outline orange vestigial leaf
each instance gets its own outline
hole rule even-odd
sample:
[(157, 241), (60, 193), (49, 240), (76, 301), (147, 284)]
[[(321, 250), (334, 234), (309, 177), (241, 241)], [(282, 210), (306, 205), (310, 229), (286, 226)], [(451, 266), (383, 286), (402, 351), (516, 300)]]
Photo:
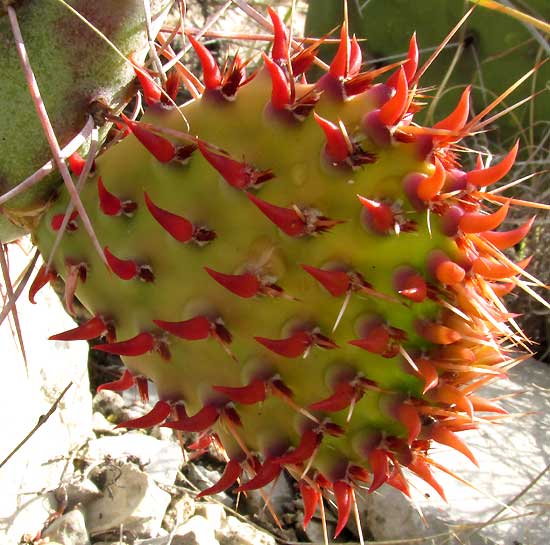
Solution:
[(508, 414), (508, 411), (491, 401), (476, 395), (468, 395), (469, 398), (472, 404), (475, 411), (484, 412), (492, 412), (500, 414)]
[(407, 106), (408, 96), (408, 88), (407, 79), (403, 67), (399, 67), (396, 87), (396, 91), (393, 97), (388, 100), (380, 109), (379, 117), (381, 122), (387, 126), (393, 126), (398, 122), (405, 112)]
[(408, 464), (407, 467), (438, 492), (441, 498), (447, 503), (447, 500), (444, 492), (442, 487), (436, 480), (431, 472), (429, 465), (425, 461), (421, 459), (419, 455), (416, 455), (413, 459), (413, 461)]
[(523, 224), (515, 229), (507, 231), (491, 231), (481, 232), (479, 235), (492, 244), (500, 250), (505, 250), (521, 242), (530, 231), (536, 217), (532, 217)]
[(417, 333), (425, 339), (435, 344), (439, 344), (444, 345), (451, 344), (459, 340), (462, 337), (460, 333), (444, 325), (424, 320), (417, 320), (415, 323)]
[[(519, 273), (515, 268), (506, 264), (493, 261), (488, 258), (480, 257), (473, 262), (472, 267), (472, 272), (480, 275), (489, 280), (499, 280), (515, 276)], [(517, 263), (517, 266), (522, 269), (525, 269), (529, 264), (532, 259), (532, 255)]]
[(421, 420), (417, 411), (413, 405), (406, 403), (402, 403), (397, 410), (397, 416), (399, 421), (407, 430), (408, 434), (407, 438), (407, 442), (410, 446), (420, 433), (422, 424), (421, 425)]
[(470, 418), (473, 418), (473, 411), (474, 411), (472, 403), (468, 396), (453, 386), (446, 384), (439, 384), (438, 389), (433, 390), (432, 394), (438, 402), (440, 402), (450, 406), (455, 406), (459, 410), (467, 413)]
[(447, 428), (443, 423), (436, 423), (431, 427), (430, 432), (431, 437), (437, 442), (450, 447), (462, 453), (476, 465), (479, 467), (479, 465), (473, 454), (464, 441), (460, 438), (452, 431)]
[(479, 187), (487, 186), (500, 180), (508, 173), (514, 164), (519, 147), (519, 140), (518, 140), (508, 154), (503, 159), (500, 163), (484, 169), (478, 169), (466, 173), (467, 182)]
[(505, 219), (509, 209), (510, 201), (508, 201), (492, 214), (483, 214), (475, 212), (467, 212), (459, 219), (459, 228), (465, 233), (479, 233), (497, 228)]
[(422, 179), (418, 185), (417, 190), (417, 194), (420, 199), (424, 201), (430, 201), (439, 193), (444, 184), (446, 175), (445, 169), (439, 159), (435, 158), (434, 162), (435, 164), (435, 172), (429, 177)]
[(435, 274), (436, 278), (443, 284), (449, 285), (458, 284), (462, 282), (465, 276), (466, 272), (461, 266), (454, 262), (450, 260), (444, 260), (436, 266)]
[(439, 381), (439, 375), (435, 366), (428, 359), (424, 358), (419, 358), (414, 361), (418, 368), (418, 372), (417, 372), (424, 381), (425, 385), (424, 384), (423, 394), (434, 388), (438, 385)]
[[(454, 111), (448, 116), (434, 125), (434, 129), (443, 129), (451, 131), (458, 131), (463, 128), (467, 121), (469, 113), (469, 108), (471, 87), (469, 84), (463, 92), (459, 101)], [(446, 137), (442, 138), (446, 140)]]

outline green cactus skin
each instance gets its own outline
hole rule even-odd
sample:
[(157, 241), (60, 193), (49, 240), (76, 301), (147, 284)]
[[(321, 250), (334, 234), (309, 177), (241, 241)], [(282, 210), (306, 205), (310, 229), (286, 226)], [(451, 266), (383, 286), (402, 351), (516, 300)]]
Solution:
[[(436, 119), (452, 108), (465, 85), (473, 84), (472, 99), (474, 110), (478, 111), (509, 87), (545, 56), (536, 40), (522, 23), (507, 15), (478, 7), (465, 24), (460, 34), (466, 39), (466, 46), (448, 81), (445, 93), (441, 96), (434, 113)], [(464, 0), (425, 0), (421, 2), (406, 0), (372, 0), (360, 16), (355, 2), (349, 2), (350, 32), (369, 37), (363, 46), (372, 59), (402, 54), (405, 49), (402, 36), (409, 36), (415, 31), (422, 48), (435, 48), (465, 12)], [(531, 126), (531, 113), (535, 120), (550, 120), (550, 103), (546, 92), (516, 110), (513, 115), (503, 117), (493, 126), (489, 136), (492, 141), (507, 147), (519, 136), (528, 143), (530, 134), (524, 128)], [(342, 3), (329, 0), (313, 0), (306, 21), (306, 30), (309, 35), (322, 36), (340, 23), (343, 15)], [(421, 79), (423, 86), (438, 89), (448, 70), (456, 50), (452, 48), (442, 53)], [(526, 96), (528, 92), (545, 90), (550, 78), (550, 67), (547, 63), (538, 70), (534, 86), (527, 91), (525, 87), (511, 95), (505, 104), (510, 105)], [(550, 4), (545, 0), (529, 0), (516, 3), (520, 8), (546, 21), (550, 20)], [(547, 130), (547, 125), (539, 124), (534, 127), (536, 142)]]
[[(31, 298), (48, 279), (58, 274), (65, 279), (68, 307), (75, 294), (94, 316), (90, 322), (52, 338), (60, 340), (106, 337), (95, 349), (121, 354), (128, 370), (121, 379), (103, 387), (120, 390), (137, 384), (145, 398), (148, 380), (155, 382), (161, 399), (147, 416), (119, 425), (134, 428), (161, 424), (215, 438), (227, 452), (229, 462), (221, 482), (203, 493), (222, 491), (241, 477), (240, 491), (264, 486), (285, 468), (300, 481), (307, 524), (323, 492), (332, 490), (339, 508), (337, 535), (347, 523), (357, 483), (368, 482), (372, 491), (385, 482), (408, 493), (402, 468), (410, 468), (444, 496), (430, 469), (428, 450), (434, 440), (474, 457), (455, 432), (477, 427), (473, 419), (504, 410), (472, 392), (514, 363), (499, 343), (515, 338), (497, 294), (506, 291), (517, 273), (498, 250), (522, 237), (525, 231), (494, 235), (510, 204), (495, 209), (482, 203), (481, 187), (504, 176), (514, 160), (515, 149), (494, 168), (462, 172), (453, 148), (457, 138), (410, 125), (410, 113), (416, 108), (406, 90), (417, 66), (413, 58), (386, 84), (367, 84), (348, 92), (361, 81), (357, 48), (344, 39), (329, 73), (313, 85), (294, 83), (292, 96), (280, 53), (287, 46), (280, 30), (266, 66), (227, 98), (220, 89), (220, 80), (205, 50), (198, 46), (208, 90), (176, 111), (154, 105), (139, 123), (127, 122), (132, 133), (97, 158), (95, 172), (82, 191), (82, 198), (107, 257), (108, 267), (98, 258), (76, 216), (65, 234), (48, 273), (43, 267), (31, 289)], [(33, 236), (40, 250), (47, 259), (69, 199), (62, 191)], [(469, 108), (466, 94), (454, 113), (436, 127), (461, 132)], [(240, 81), (238, 65), (222, 82)]]
[[(133, 68), (96, 34), (64, 6), (55, 0), (28, 0), (23, 2), (17, 2), (15, 6), (29, 58), (39, 86), (44, 103), (58, 139), (62, 147), (83, 128), (94, 101), (99, 101), (115, 109), (126, 103), (129, 83), (134, 79)], [(31, 99), (16, 50), (7, 15), (0, 13), (0, 101), (3, 106), (0, 110), (0, 140), (2, 147), (0, 158), (0, 194), (7, 192), (39, 168), (52, 157)], [(124, 56), (140, 50), (145, 54), (146, 38), (143, 4), (140, 0), (73, 0), (68, 3), (114, 43)], [(52, 174), (38, 185), (18, 197), (11, 199), (4, 207), (5, 216), (0, 216), (0, 240), (6, 242), (21, 235), (25, 231), (15, 226), (32, 222), (33, 210), (40, 210), (51, 197), (55, 187), (59, 185), (59, 174)], [(168, 0), (151, 1), (155, 29), (162, 20)]]

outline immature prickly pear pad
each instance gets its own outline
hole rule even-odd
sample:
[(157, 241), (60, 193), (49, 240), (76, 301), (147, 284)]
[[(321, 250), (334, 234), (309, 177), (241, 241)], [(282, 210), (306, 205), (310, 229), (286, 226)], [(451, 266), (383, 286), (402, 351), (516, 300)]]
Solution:
[[(404, 467), (414, 472), (445, 497), (432, 472), (429, 451), (433, 442), (449, 445), (476, 462), (458, 432), (477, 427), (480, 418), (505, 411), (474, 391), (516, 363), (506, 348), (523, 340), (499, 299), (516, 284), (527, 262), (511, 263), (500, 251), (525, 237), (531, 223), (508, 233), (495, 231), (506, 216), (511, 200), (487, 193), (484, 187), (504, 178), (514, 162), (517, 145), (498, 163), (463, 172), (457, 143), (479, 120), (468, 122), (469, 87), (454, 110), (431, 129), (415, 125), (418, 55), (415, 39), (411, 40), (408, 58), (383, 84), (373, 81), (385, 71), (361, 72), (361, 50), (343, 26), (340, 47), (327, 73), (317, 83), (304, 83), (303, 74), (314, 59), (311, 49), (290, 54), (286, 31), (274, 12), (270, 12), (276, 30), (272, 52), (254, 78), (248, 77), (239, 58), (221, 71), (202, 44), (192, 41), (203, 66), (205, 92), (177, 111), (148, 94), (149, 112), (140, 120), (121, 119), (129, 135), (97, 158), (94, 172), (81, 194), (105, 254), (103, 263), (74, 215), (48, 270), (42, 269), (31, 293), (57, 274), (65, 279), (68, 308), (75, 294), (94, 315), (88, 323), (54, 337), (61, 340), (105, 338), (94, 349), (121, 355), (128, 368), (120, 380), (102, 386), (115, 391), (137, 386), (146, 398), (148, 380), (156, 383), (161, 399), (147, 416), (120, 424), (129, 428), (163, 425), (177, 430), (200, 432), (204, 443), (214, 439), (227, 452), (228, 464), (220, 482), (200, 495), (216, 493), (240, 481), (239, 491), (263, 487), (286, 469), (299, 480), (308, 523), (324, 491), (332, 490), (339, 509), (337, 535), (348, 521), (356, 484), (367, 483), (371, 492), (385, 483), (409, 494)], [(34, 238), (47, 258), (70, 199), (63, 194), (46, 214)]]

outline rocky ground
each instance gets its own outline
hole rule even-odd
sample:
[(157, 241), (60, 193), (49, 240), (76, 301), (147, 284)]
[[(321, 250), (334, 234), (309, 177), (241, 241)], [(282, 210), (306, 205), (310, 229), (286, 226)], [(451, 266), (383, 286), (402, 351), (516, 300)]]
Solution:
[[(4, 433), (0, 446), (0, 463), (35, 425), (40, 416), (52, 412), (26, 444), (0, 468), (0, 544), (9, 545), (24, 543), (59, 545), (270, 545), (277, 543), (324, 542), (320, 518), (313, 519), (306, 532), (302, 527), (302, 504), (293, 481), (281, 476), (275, 487), (239, 497), (230, 492), (197, 500), (196, 493), (218, 481), (223, 467), (219, 454), (213, 448), (201, 454), (189, 448), (193, 438), (182, 441), (171, 430), (157, 428), (148, 433), (115, 429), (115, 423), (141, 415), (149, 409), (133, 394), (123, 396), (107, 391), (91, 396), (88, 379), (86, 343), (47, 342), (47, 336), (73, 326), (54, 293), (46, 289), (39, 294), (39, 304), (33, 307), (22, 298), (18, 305), (28, 366), (26, 372), (12, 323), (5, 322), (0, 330), (5, 373), (0, 404), (0, 425)], [(487, 425), (467, 438), (481, 464), (479, 470), (459, 454), (442, 447), (433, 453), (435, 458), (474, 484), (470, 487), (438, 472), (438, 479), (445, 485), (449, 501), (447, 505), (430, 496), (424, 484), (419, 482), (413, 503), (389, 487), (373, 495), (359, 494), (359, 509), (365, 537), (385, 543), (545, 545), (550, 541), (550, 472), (546, 471), (550, 460), (550, 374), (547, 366), (531, 360), (512, 373), (511, 380), (495, 384), (489, 394), (499, 399), (515, 416), (500, 424)], [(25, 259), (24, 253), (14, 246), (10, 256), (14, 279)], [(337, 542), (358, 542), (357, 529), (353, 520)], [(329, 535), (335, 530), (334, 507), (327, 501), (327, 523)], [(279, 528), (266, 506), (266, 497), (279, 522)], [(59, 396), (71, 384), (60, 400)]]

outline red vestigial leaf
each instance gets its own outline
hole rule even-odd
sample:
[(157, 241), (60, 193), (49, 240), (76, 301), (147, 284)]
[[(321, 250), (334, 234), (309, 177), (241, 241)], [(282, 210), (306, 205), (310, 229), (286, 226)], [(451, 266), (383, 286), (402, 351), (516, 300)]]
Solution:
[[(65, 215), (66, 214), (57, 214), (52, 217), (51, 222), (51, 226), (54, 231), (59, 231), (62, 225)], [(78, 211), (73, 211), (70, 216), (66, 227), (67, 231), (73, 231), (77, 229), (77, 225), (76, 220), (78, 217)]]
[(255, 476), (247, 482), (243, 484), (236, 489), (236, 492), (242, 492), (261, 488), (273, 481), (278, 477), (282, 470), (281, 466), (277, 463), (267, 459), (257, 471)]
[(368, 494), (371, 494), (386, 482), (389, 476), (389, 459), (385, 450), (374, 448), (368, 455), (368, 459), (373, 475), (373, 480), (368, 490)]
[(393, 462), (393, 469), (391, 473), (386, 482), (389, 485), (400, 491), (407, 496), (411, 497), (409, 486), (407, 481), (399, 465), (395, 459), (391, 458)]
[(441, 162), (436, 157), (434, 161), (435, 166), (435, 170), (432, 175), (421, 180), (417, 188), (417, 196), (424, 201), (431, 201), (440, 191), (444, 185), (446, 174), (445, 169)]
[(479, 465), (473, 454), (464, 441), (442, 423), (435, 423), (430, 430), (430, 435), (432, 439), (439, 443), (450, 447), (462, 453), (477, 466)]
[(101, 176), (99, 176), (97, 183), (98, 192), (100, 208), (105, 215), (112, 216), (116, 216), (120, 214), (122, 210), (122, 201), (117, 197), (113, 194), (108, 191), (105, 187)]
[(300, 75), (307, 71), (311, 66), (315, 60), (318, 49), (318, 47), (314, 45), (304, 49), (291, 58), (292, 73), (295, 77)]
[(428, 464), (418, 456), (416, 456), (411, 463), (406, 466), (438, 492), (438, 493), (445, 502), (447, 502), (443, 489), (439, 483), (435, 479), (432, 474)]
[(76, 176), (80, 176), (84, 168), (86, 161), (79, 153), (76, 152), (68, 157), (68, 161), (71, 172)]
[(336, 538), (346, 526), (351, 511), (353, 495), (351, 485), (342, 480), (333, 483), (333, 490), (337, 505), (338, 517), (337, 525), (335, 531), (334, 538)]
[(144, 196), (147, 207), (149, 211), (156, 221), (175, 239), (180, 242), (185, 243), (191, 240), (193, 236), (194, 227), (192, 223), (185, 218), (170, 212), (155, 205), (145, 191)]
[[(163, 86), (166, 93), (173, 101), (175, 101), (181, 84), (181, 77), (178, 71), (173, 69), (168, 72), (166, 81)], [(161, 101), (165, 104), (172, 104), (164, 94), (161, 97)]]
[(130, 339), (123, 341), (112, 343), (94, 345), (93, 349), (122, 356), (139, 356), (152, 351), (154, 349), (155, 343), (153, 336), (147, 332), (143, 332)]
[(340, 127), (328, 120), (314, 113), (314, 118), (325, 134), (326, 140), (325, 150), (330, 160), (336, 163), (344, 162), (350, 155), (351, 151), (347, 140)]
[[(434, 129), (443, 129), (451, 131), (458, 131), (463, 128), (467, 121), (469, 113), (470, 95), (471, 87), (470, 85), (465, 88), (462, 94), (458, 104), (453, 112), (448, 116), (434, 125)], [(441, 137), (444, 141), (450, 137), (443, 136)]]
[(304, 511), (303, 526), (305, 530), (315, 513), (321, 497), (320, 491), (310, 485), (303, 478), (298, 482), (304, 505)]
[(40, 267), (40, 268), (29, 289), (29, 300), (32, 304), (36, 304), (35, 297), (39, 290), (43, 287), (49, 282), (55, 280), (57, 277), (57, 273), (53, 270), (47, 270), (45, 264)]
[(209, 90), (214, 90), (220, 87), (222, 80), (221, 74), (218, 66), (210, 51), (201, 43), (196, 40), (193, 36), (189, 34), (188, 37), (199, 58), (202, 68), (205, 87)]
[(281, 65), (286, 63), (289, 49), (288, 39), (286, 29), (278, 14), (275, 10), (268, 6), (268, 12), (273, 25), (273, 41), (271, 57), (276, 63)]
[(143, 68), (137, 65), (130, 55), (130, 60), (133, 66), (136, 75), (141, 85), (146, 103), (149, 106), (153, 105), (159, 102), (161, 98), (161, 87), (157, 84), (149, 73)]
[(123, 375), (117, 380), (102, 384), (97, 387), (97, 392), (104, 390), (116, 391), (117, 392), (126, 390), (130, 388), (135, 385), (135, 380), (131, 372), (127, 369), (125, 369)]
[(309, 405), (309, 410), (318, 410), (328, 412), (336, 412), (347, 408), (353, 401), (358, 399), (359, 395), (355, 389), (350, 383), (342, 382), (335, 387), (334, 393), (330, 396), (324, 399)]
[(253, 404), (261, 402), (265, 400), (267, 392), (265, 381), (255, 379), (251, 381), (248, 385), (240, 387), (212, 386), (213, 390), (222, 393), (228, 397), (231, 401), (242, 404)]
[(243, 471), (239, 461), (232, 459), (227, 462), (223, 473), (217, 483), (199, 493), (196, 497), (197, 499), (207, 495), (212, 495), (220, 493), (226, 490), (237, 481)]
[(170, 415), (171, 407), (169, 403), (161, 400), (156, 403), (149, 413), (141, 417), (120, 423), (116, 427), (116, 429), (120, 428), (135, 429), (152, 427), (161, 423)]
[(219, 416), (219, 410), (216, 406), (210, 405), (206, 405), (194, 415), (189, 417), (181, 418), (175, 421), (165, 423), (162, 427), (166, 427), (182, 431), (193, 432), (201, 432), (211, 427), (217, 420)]
[(372, 328), (363, 338), (355, 340), (349, 341), (349, 344), (353, 345), (373, 353), (383, 355), (388, 350), (390, 342), (390, 335), (387, 328), (383, 325), (379, 325)]
[(277, 110), (285, 110), (290, 103), (290, 92), (287, 79), (281, 67), (272, 60), (264, 53), (263, 55), (264, 65), (268, 71), (272, 82), (271, 105)]
[(176, 155), (176, 147), (168, 140), (158, 135), (143, 127), (138, 123), (131, 120), (123, 114), (120, 115), (130, 130), (139, 141), (159, 162), (164, 163), (172, 161)]
[(361, 48), (357, 40), (355, 34), (352, 38), (350, 48), (350, 55), (348, 75), (352, 77), (358, 74), (361, 68), (362, 62), (362, 55)]
[(49, 337), (49, 340), (63, 341), (84, 340), (91, 340), (100, 336), (107, 332), (107, 326), (102, 318), (98, 316), (96, 316), (75, 328), (66, 331)]
[(204, 267), (207, 273), (217, 282), (222, 286), (238, 296), (245, 298), (251, 298), (258, 294), (261, 288), (261, 283), (255, 275), (251, 273), (245, 273), (238, 275), (233, 275), (221, 273), (207, 267)]
[(357, 194), (357, 196), (360, 202), (363, 206), (367, 213), (367, 222), (370, 229), (379, 234), (385, 235), (393, 230), (396, 222), (395, 216), (390, 206), (387, 204), (369, 199)]
[(290, 358), (295, 358), (304, 354), (307, 349), (311, 346), (312, 341), (310, 333), (303, 331), (298, 331), (291, 336), (285, 339), (270, 339), (262, 337), (254, 337), (256, 341), (261, 344), (269, 350), (279, 355)]
[(416, 38), (416, 32), (414, 32), (410, 40), (407, 58), (407, 62), (403, 66), (407, 80), (407, 82), (411, 82), (416, 72), (418, 66), (419, 56), (419, 52), (417, 43)]
[(274, 205), (260, 199), (252, 194), (247, 192), (247, 196), (259, 209), (262, 213), (280, 229), (289, 236), (295, 237), (303, 235), (306, 229), (306, 226), (303, 220), (297, 212), (292, 208), (288, 209)]
[(399, 294), (414, 302), (420, 303), (426, 299), (428, 291), (426, 282), (423, 277), (412, 268), (406, 268), (396, 271), (394, 278), (394, 287)]
[(136, 263), (132, 260), (126, 260), (120, 259), (112, 254), (107, 246), (104, 249), (105, 256), (108, 264), (110, 268), (117, 276), (123, 280), (130, 280), (136, 277), (139, 273), (139, 269)]
[(199, 340), (207, 338), (210, 334), (212, 329), (212, 324), (205, 316), (197, 316), (188, 320), (177, 322), (170, 322), (158, 320), (152, 320), (157, 326), (171, 334), (186, 340)]
[(142, 402), (148, 402), (149, 398), (148, 378), (142, 376), (136, 376), (135, 380)]
[(519, 147), (519, 140), (518, 140), (508, 154), (503, 159), (500, 163), (484, 169), (478, 169), (466, 173), (467, 182), (479, 187), (486, 186), (496, 182), (503, 178), (510, 170), (514, 163)]
[(346, 23), (344, 22), (341, 28), (339, 48), (330, 65), (329, 72), (335, 79), (342, 79), (347, 77), (350, 57), (350, 50), (351, 46)]
[(529, 232), (536, 217), (532, 217), (522, 225), (514, 229), (507, 231), (490, 231), (482, 232), (481, 236), (500, 250), (508, 249), (522, 241)]
[(505, 219), (509, 209), (510, 204), (510, 200), (509, 200), (495, 212), (491, 214), (484, 214), (473, 212), (467, 212), (459, 219), (459, 228), (465, 233), (479, 233), (497, 228)]
[(292, 450), (292, 451), (281, 456), (273, 459), (273, 462), (277, 463), (280, 465), (293, 465), (300, 464), (310, 459), (314, 454), (322, 439), (322, 434), (311, 430), (307, 430), (303, 434), (297, 447)]
[(421, 420), (415, 407), (407, 403), (402, 403), (397, 410), (397, 416), (399, 421), (407, 430), (408, 434), (407, 441), (409, 445), (417, 438), (421, 430)]
[(394, 126), (398, 122), (405, 112), (407, 106), (408, 96), (408, 88), (407, 79), (403, 67), (400, 67), (398, 73), (396, 87), (396, 91), (393, 97), (388, 100), (380, 109), (379, 120), (387, 126)]
[(337, 297), (346, 294), (350, 287), (350, 279), (348, 274), (343, 271), (329, 271), (302, 264), (301, 267), (312, 276), (332, 295)]
[(196, 450), (198, 451), (207, 450), (209, 446), (213, 443), (213, 435), (206, 433), (206, 434), (199, 436), (198, 439), (187, 445), (187, 450)]

